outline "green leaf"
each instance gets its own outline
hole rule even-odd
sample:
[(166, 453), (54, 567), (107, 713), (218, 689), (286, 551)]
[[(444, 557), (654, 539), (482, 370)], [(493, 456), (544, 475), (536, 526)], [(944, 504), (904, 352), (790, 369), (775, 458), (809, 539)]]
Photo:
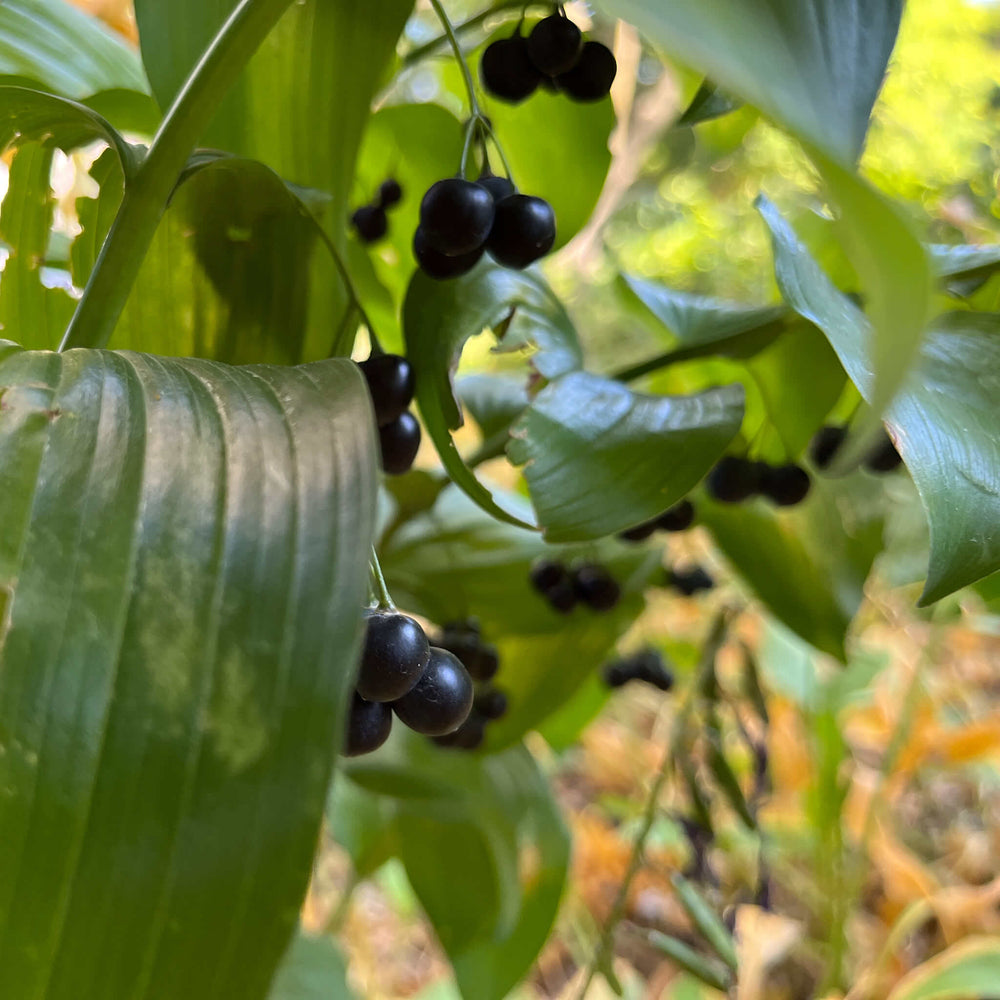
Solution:
[(452, 439), (451, 432), (462, 425), (462, 414), (450, 381), (466, 341), (485, 330), (503, 328), (502, 349), (513, 350), (529, 345), (536, 349), (530, 360), (535, 369), (550, 380), (578, 368), (583, 361), (574, 328), (559, 300), (536, 273), (512, 271), (483, 261), (461, 278), (438, 282), (417, 271), (412, 278), (403, 307), (403, 323), (407, 354), (415, 371), (419, 407), (427, 430), (450, 477), (469, 497), (494, 516), (523, 527), (534, 527), (529, 511), (502, 506), (494, 494), (479, 481), (464, 462)]
[[(1000, 369), (1000, 341), (997, 336), (1000, 316), (962, 312), (938, 317), (921, 348), (919, 361), (885, 418), (924, 504), (931, 530), (931, 550), (928, 577), (920, 603), (930, 603), (1000, 568), (1000, 468), (996, 426), (1000, 403), (1000, 383), (993, 373)], [(761, 209), (774, 237), (778, 283), (792, 307), (823, 329), (852, 380), (865, 398), (871, 398), (874, 388), (863, 345), (871, 329), (863, 313), (833, 287), (791, 229), (771, 205), (765, 202)]]
[(737, 954), (731, 933), (717, 913), (700, 893), (698, 887), (679, 873), (673, 873), (671, 877), (671, 883), (681, 903), (694, 925), (719, 956), (733, 971), (737, 971)]
[(300, 932), (294, 937), (273, 981), (267, 1000), (350, 1000), (354, 996), (347, 983), (347, 967), (342, 955), (329, 937), (313, 937)]
[(25, 352), (9, 344), (0, 350), (0, 485), (6, 504), (0, 532), (0, 590), (4, 599), (0, 725), (5, 750), (0, 764), (0, 995), (62, 997), (263, 997), (291, 932), (309, 874), (327, 786), (353, 681), (376, 487), (372, 414), (364, 382), (354, 365), (335, 360), (301, 368), (230, 368), (211, 362), (102, 351)]
[(977, 997), (985, 1000), (995, 994), (1000, 977), (1000, 937), (983, 935), (967, 937), (920, 965), (898, 982), (889, 995), (888, 1000), (969, 1000)]
[(514, 427), (508, 451), (512, 461), (523, 466), (532, 500), (547, 539), (552, 542), (579, 541), (611, 534), (660, 514), (698, 483), (737, 432), (743, 417), (743, 394), (740, 386), (719, 387), (688, 397), (658, 397), (636, 394), (620, 383), (581, 371), (561, 378), (544, 389)]
[(5, 0), (0, 6), (0, 77), (14, 77), (34, 82), (49, 90), (75, 100), (81, 100), (101, 92), (120, 89), (146, 93), (148, 86), (142, 65), (137, 54), (126, 41), (94, 17), (90, 16), (63, 0)]
[[(104, 241), (118, 211), (124, 192), (124, 175), (120, 161), (115, 151), (109, 148), (102, 153), (92, 165), (89, 172), (90, 178), (100, 187), (96, 197), (81, 197), (76, 200), (77, 220), (82, 230), (72, 243), (70, 253), (70, 265), (74, 283), (80, 288), (84, 287), (92, 271)], [(147, 284), (147, 295), (152, 292)]]
[(20, 147), (10, 169), (8, 190), (0, 208), (0, 239), (12, 248), (0, 278), (0, 330), (6, 338), (15, 339), (29, 347), (50, 347), (58, 343), (73, 312), (74, 301), (63, 289), (46, 287), (43, 283), (42, 266), (48, 247), (56, 202), (49, 186), (52, 151), (34, 143)]
[(0, 86), (0, 151), (27, 141), (36, 140), (44, 145), (69, 150), (97, 141), (104, 141), (115, 149), (126, 171), (131, 175), (139, 161), (139, 154), (103, 117), (84, 105), (61, 97), (21, 87)]
[(975, 245), (967, 244), (953, 245), (931, 244), (927, 248), (937, 276), (945, 278), (970, 278), (991, 273), (1000, 267), (1000, 245)]
[(530, 401), (525, 378), (496, 374), (473, 374), (461, 378), (454, 387), (462, 405), (477, 423), (485, 439), (505, 433), (515, 419), (526, 409)]
[(733, 99), (719, 90), (717, 86), (709, 80), (705, 79), (687, 107), (676, 122), (676, 126), (691, 126), (723, 116), (740, 107), (742, 102)]
[(731, 979), (730, 974), (724, 965), (697, 952), (678, 938), (653, 930), (648, 933), (649, 943), (672, 961), (700, 981), (713, 988), (722, 991), (728, 991)]

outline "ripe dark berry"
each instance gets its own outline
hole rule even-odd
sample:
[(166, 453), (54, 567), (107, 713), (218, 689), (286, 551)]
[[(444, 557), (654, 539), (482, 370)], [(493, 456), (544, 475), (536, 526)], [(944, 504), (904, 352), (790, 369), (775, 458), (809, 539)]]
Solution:
[(390, 733), (392, 721), (392, 714), (388, 705), (367, 701), (355, 694), (353, 698), (348, 721), (343, 754), (350, 757), (365, 754), (373, 751), (384, 744)]
[(807, 472), (795, 463), (777, 467), (767, 467), (762, 471), (760, 492), (779, 506), (793, 506), (803, 501), (809, 492), (811, 483)]
[(634, 657), (635, 677), (663, 691), (668, 691), (672, 689), (674, 682), (673, 674), (666, 667), (662, 656), (656, 649), (646, 649)]
[(441, 253), (429, 245), (421, 228), (418, 228), (415, 233), (413, 243), (414, 256), (422, 271), (430, 277), (437, 280), (444, 280), (457, 277), (470, 271), (483, 255), (485, 247), (481, 246), (468, 253), (455, 256), (449, 256)]
[(595, 610), (604, 612), (611, 609), (619, 602), (621, 595), (620, 587), (611, 575), (604, 567), (594, 564), (587, 564), (576, 569), (573, 574), (573, 587), (579, 599)]
[(380, 186), (376, 202), (380, 207), (384, 209), (392, 207), (399, 203), (402, 198), (402, 188), (397, 180), (390, 178), (383, 182)]
[(422, 200), (420, 208), (420, 227), (429, 246), (448, 256), (464, 255), (474, 251), (483, 245), (490, 233), (494, 219), (494, 201), (489, 192), (474, 182), (454, 177), (438, 181), (429, 188)]
[(496, 205), (494, 223), (487, 242), (488, 253), (500, 264), (509, 268), (522, 269), (545, 255), (553, 246), (556, 236), (555, 216), (551, 206), (542, 198), (514, 193)]
[(495, 203), (497, 203), (514, 194), (516, 189), (513, 184), (508, 178), (484, 172), (476, 181), (480, 186), (487, 188), (493, 198)]
[(546, 594), (560, 584), (569, 580), (569, 574), (567, 569), (562, 563), (550, 560), (539, 560), (532, 565), (529, 575), (529, 579), (532, 585), (539, 593)]
[(672, 570), (667, 573), (667, 582), (685, 596), (692, 596), (699, 591), (713, 589), (715, 580), (701, 567), (696, 566), (688, 570), (676, 571)]
[(433, 736), (454, 732), (467, 718), (471, 710), (474, 693), (472, 681), (462, 664), (450, 652), (431, 646), (428, 664), (416, 685), (405, 695), (391, 705), (402, 722), (418, 733)]
[(570, 98), (579, 102), (592, 102), (600, 100), (608, 95), (617, 72), (617, 64), (612, 51), (599, 42), (589, 41), (584, 44), (575, 66), (557, 77), (557, 86)]
[(546, 592), (545, 596), (553, 610), (563, 614), (569, 614), (576, 605), (578, 598), (577, 592), (571, 579), (567, 577)]
[(606, 685), (611, 688), (618, 688), (624, 686), (628, 681), (632, 679), (633, 674), (629, 664), (623, 660), (615, 660), (610, 663), (605, 665), (602, 672), (603, 678)]
[(395, 420), (379, 428), (379, 436), (382, 467), (388, 475), (397, 475), (407, 472), (411, 467), (419, 449), (421, 434), (420, 425), (411, 412), (407, 411)]
[(351, 222), (361, 240), (366, 243), (373, 243), (385, 236), (388, 228), (387, 216), (382, 208), (376, 205), (368, 205), (358, 208), (352, 215)]
[(380, 427), (390, 423), (400, 417), (406, 410), (414, 396), (415, 384), (414, 374), (411, 366), (405, 358), (392, 354), (371, 355), (359, 365), (368, 385), (376, 416), (377, 423)]
[(706, 489), (713, 498), (722, 502), (734, 503), (744, 501), (758, 492), (760, 484), (760, 469), (757, 463), (734, 456), (724, 456), (709, 472), (706, 483)]
[(821, 428), (814, 436), (809, 447), (809, 456), (813, 464), (819, 469), (826, 469), (845, 440), (847, 435), (847, 427), (840, 425), (828, 425)]
[(646, 540), (653, 535), (659, 526), (658, 519), (657, 520), (647, 521), (621, 532), (618, 537), (623, 541), (632, 542), (641, 542)]
[(654, 522), (657, 527), (668, 532), (678, 532), (686, 530), (693, 524), (695, 515), (694, 506), (690, 500), (683, 499), (665, 512)]
[(496, 688), (490, 688), (475, 698), (475, 710), (487, 720), (498, 720), (506, 714), (508, 707), (508, 698), (504, 692)]
[(475, 750), (481, 746), (485, 737), (486, 720), (474, 710), (463, 723), (453, 732), (443, 735), (432, 737), (433, 741), (440, 746), (465, 750)]
[(390, 702), (401, 697), (414, 687), (425, 669), (430, 657), (430, 645), (423, 630), (416, 621), (405, 615), (389, 611), (375, 611), (367, 616), (367, 625), (356, 690), (361, 697), (370, 702)]
[(538, 22), (532, 30), (527, 40), (527, 53), (535, 67), (540, 73), (553, 76), (563, 73), (572, 68), (580, 57), (583, 42), (581, 30), (569, 18), (554, 14)]
[(872, 450), (864, 461), (865, 468), (874, 473), (883, 473), (893, 471), (901, 464), (902, 459), (892, 440), (886, 434), (883, 441)]
[(508, 38), (495, 41), (484, 50), (480, 65), (480, 76), (485, 90), (497, 98), (513, 104), (519, 103), (531, 95), (539, 84), (541, 75), (530, 59), (526, 39), (518, 33)]
[(486, 642), (478, 647), (471, 663), (467, 665), (471, 676), (480, 681), (489, 681), (495, 676), (499, 669), (499, 656), (496, 647)]

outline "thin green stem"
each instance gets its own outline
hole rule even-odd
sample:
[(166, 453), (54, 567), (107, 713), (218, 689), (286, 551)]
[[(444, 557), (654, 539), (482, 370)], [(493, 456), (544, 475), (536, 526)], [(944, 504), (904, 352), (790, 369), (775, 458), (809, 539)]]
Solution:
[(450, 46), (462, 72), (469, 102), (471, 117), (476, 118), (483, 117), (479, 105), (471, 72), (465, 59), (453, 26), (440, 0), (430, 0), (431, 5), (441, 23)]
[(127, 187), (122, 203), (59, 349), (106, 346), (128, 298), (168, 200), (187, 159), (223, 99), (254, 52), (288, 8), (293, 0), (241, 0), (202, 56), (168, 110), (143, 161)]
[(374, 546), (372, 545), (370, 565), (371, 574), (374, 585), (379, 607), (381, 609), (395, 610), (395, 605), (390, 594), (382, 572), (379, 560)]
[[(522, 22), (527, 9), (534, 5), (523, 3), (523, 0), (506, 0), (480, 12), (459, 25), (453, 26), (453, 31), (456, 36), (460, 36), (477, 27), (495, 15), (502, 15), (509, 11), (521, 10), (519, 17)], [(411, 50), (402, 60), (403, 68), (408, 68), (430, 55), (443, 45), (449, 42), (449, 37), (447, 33), (443, 33), (435, 38)]]

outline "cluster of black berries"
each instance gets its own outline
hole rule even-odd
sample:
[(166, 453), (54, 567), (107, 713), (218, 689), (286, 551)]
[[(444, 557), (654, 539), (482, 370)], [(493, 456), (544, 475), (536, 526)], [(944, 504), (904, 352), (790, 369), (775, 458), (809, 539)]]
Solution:
[(532, 585), (549, 603), (554, 610), (563, 613), (570, 613), (579, 601), (596, 611), (609, 611), (617, 605), (621, 596), (620, 587), (608, 570), (599, 564), (585, 563), (569, 568), (557, 561), (541, 560), (532, 567), (529, 576)]
[(391, 729), (393, 712), (410, 729), (427, 736), (440, 736), (455, 732), (468, 718), (473, 705), (474, 689), (472, 680), (463, 664), (449, 651), (430, 644), (423, 630), (414, 619), (392, 610), (373, 610), (368, 612), (366, 632), (357, 685), (349, 715), (344, 751), (345, 756), (356, 756), (374, 751), (386, 741)]
[(441, 746), (465, 750), (475, 750), (482, 744), (488, 723), (502, 717), (507, 709), (507, 697), (503, 692), (489, 683), (495, 676), (499, 668), (499, 657), (495, 646), (483, 641), (477, 620), (471, 619), (446, 624), (434, 644), (452, 653), (463, 665), (476, 683), (476, 690), (472, 710), (460, 727), (452, 733), (434, 737), (434, 742)]
[(706, 482), (707, 492), (716, 500), (729, 503), (738, 503), (757, 495), (763, 496), (780, 506), (792, 506), (801, 502), (807, 495), (811, 485), (809, 475), (801, 466), (794, 464), (772, 466), (766, 463), (733, 456), (724, 456), (709, 473)]
[(360, 207), (351, 215), (351, 223), (361, 241), (368, 244), (376, 242), (386, 235), (388, 228), (387, 210), (398, 204), (402, 197), (402, 188), (396, 180), (390, 178), (382, 183), (376, 196), (372, 203)]
[(652, 536), (656, 531), (679, 532), (687, 530), (694, 523), (695, 515), (695, 507), (689, 499), (683, 499), (656, 518), (628, 529), (618, 535), (621, 540), (629, 542), (641, 542)]
[(645, 649), (631, 656), (614, 660), (603, 667), (603, 678), (608, 687), (620, 688), (632, 680), (638, 680), (651, 685), (665, 692), (671, 690), (675, 681), (672, 673), (668, 670), (660, 653), (653, 649)]
[(487, 92), (504, 101), (516, 104), (526, 99), (541, 85), (581, 102), (596, 101), (608, 96), (618, 67), (613, 53), (604, 45), (595, 41), (585, 41), (581, 30), (560, 11), (536, 23), (527, 38), (522, 35), (520, 23), (512, 36), (492, 42), (483, 53), (480, 68), (481, 79)]
[(664, 585), (674, 589), (684, 596), (689, 597), (703, 590), (711, 590), (714, 586), (714, 581), (710, 574), (701, 566), (694, 566), (684, 570), (666, 569), (664, 577)]
[(422, 271), (432, 278), (442, 280), (456, 277), (469, 271), (487, 251), (497, 263), (509, 268), (522, 269), (544, 256), (554, 245), (556, 234), (555, 215), (550, 205), (542, 198), (518, 193), (510, 179), (492, 174), (487, 167), (476, 182), (457, 177), (443, 179), (433, 184), (423, 197), (420, 208), (420, 222), (414, 236), (413, 253)]
[[(809, 454), (814, 465), (822, 470), (829, 466), (847, 437), (847, 427), (840, 425), (829, 425), (821, 428), (810, 443)], [(869, 453), (862, 464), (867, 470), (874, 473), (886, 473), (897, 469), (903, 460), (887, 433), (883, 432), (883, 438)]]
[(386, 473), (395, 475), (404, 473), (410, 469), (418, 451), (421, 438), (420, 425), (408, 408), (414, 396), (415, 382), (412, 368), (406, 359), (396, 354), (373, 354), (359, 365), (368, 385), (374, 408), (378, 427), (382, 468)]

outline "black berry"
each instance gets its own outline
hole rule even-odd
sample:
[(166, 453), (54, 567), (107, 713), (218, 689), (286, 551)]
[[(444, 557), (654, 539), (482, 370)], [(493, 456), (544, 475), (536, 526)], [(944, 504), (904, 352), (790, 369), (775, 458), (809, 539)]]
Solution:
[(415, 731), (425, 735), (436, 736), (454, 732), (467, 718), (472, 707), (474, 691), (472, 681), (463, 665), (450, 652), (431, 646), (429, 662), (417, 683), (406, 695), (393, 703), (393, 709), (404, 724)]
[(679, 532), (689, 529), (694, 522), (695, 512), (693, 503), (687, 499), (683, 499), (658, 517), (654, 523), (657, 528), (670, 532)]
[(370, 702), (385, 702), (397, 700), (414, 687), (428, 664), (430, 656), (430, 645), (420, 625), (410, 617), (395, 612), (377, 611), (368, 615), (364, 646), (357, 684), (357, 691), (361, 697)]
[(793, 506), (804, 500), (808, 493), (811, 485), (808, 473), (795, 463), (777, 467), (766, 467), (761, 474), (760, 492), (779, 506)]
[(723, 502), (734, 503), (743, 501), (758, 493), (760, 484), (760, 469), (757, 463), (734, 456), (724, 456), (709, 473), (706, 482), (706, 489), (713, 498)]
[(521, 194), (512, 194), (496, 205), (494, 222), (487, 243), (487, 250), (494, 260), (506, 267), (518, 269), (526, 267), (546, 254), (553, 246), (556, 236), (555, 216), (551, 206), (542, 198)]
[(884, 440), (871, 451), (864, 461), (865, 468), (874, 473), (883, 473), (895, 470), (902, 463), (902, 458), (891, 439), (886, 434)]
[(385, 236), (388, 228), (387, 216), (382, 208), (376, 205), (369, 205), (358, 208), (351, 217), (352, 224), (360, 239), (366, 243), (373, 243)]
[(578, 598), (593, 609), (599, 611), (607, 611), (616, 606), (620, 599), (621, 593), (619, 585), (604, 567), (594, 564), (587, 564), (576, 569), (573, 574), (573, 586)]
[(429, 246), (448, 256), (464, 255), (474, 251), (483, 245), (493, 225), (494, 217), (494, 200), (487, 190), (474, 182), (454, 177), (438, 181), (429, 188), (422, 200), (420, 208), (420, 227)]
[(498, 720), (506, 714), (508, 707), (508, 698), (504, 692), (496, 688), (490, 688), (475, 698), (475, 710), (487, 720)]
[(688, 570), (676, 571), (672, 570), (667, 572), (667, 582), (685, 596), (691, 596), (702, 590), (711, 590), (714, 586), (714, 579), (701, 567), (694, 567)]
[(662, 691), (668, 691), (672, 689), (674, 682), (673, 674), (666, 667), (662, 656), (657, 650), (647, 649), (636, 655), (633, 660), (636, 678), (656, 687)]
[(557, 586), (569, 580), (569, 574), (567, 568), (561, 563), (550, 560), (540, 560), (533, 564), (529, 573), (529, 578), (532, 585), (539, 593), (546, 594)]
[(407, 472), (411, 467), (418, 451), (421, 439), (421, 431), (419, 423), (408, 410), (395, 420), (378, 428), (382, 468), (387, 474), (398, 475)]
[(411, 366), (405, 358), (392, 354), (371, 355), (359, 365), (367, 382), (375, 411), (377, 423), (380, 427), (390, 423), (400, 417), (406, 410), (414, 396), (415, 384), (414, 374)]
[(391, 730), (392, 714), (388, 705), (367, 701), (355, 694), (353, 698), (348, 721), (343, 754), (347, 756), (356, 756), (372, 752), (385, 743)]
[(809, 447), (809, 456), (813, 464), (819, 469), (826, 469), (830, 464), (845, 440), (847, 435), (847, 427), (840, 425), (828, 425), (821, 428), (814, 436)]
[(377, 198), (377, 204), (384, 209), (392, 207), (399, 203), (403, 194), (401, 186), (395, 179), (390, 178), (383, 182), (380, 186)]
[(581, 54), (582, 44), (582, 32), (569, 18), (554, 14), (536, 23), (527, 40), (527, 53), (538, 72), (554, 77), (571, 69), (577, 62)]
[(485, 248), (481, 246), (468, 253), (455, 256), (449, 256), (441, 253), (430, 246), (426, 239), (422, 229), (418, 228), (415, 233), (413, 243), (414, 256), (422, 271), (430, 277), (437, 280), (443, 280), (457, 277), (470, 271), (483, 255)]
[(617, 72), (617, 64), (612, 51), (599, 42), (589, 41), (584, 44), (575, 66), (557, 77), (557, 84), (560, 90), (572, 99), (579, 102), (591, 102), (600, 100), (608, 95)]
[(518, 33), (508, 38), (495, 41), (484, 50), (480, 65), (480, 75), (485, 90), (497, 98), (513, 104), (519, 103), (531, 95), (539, 84), (541, 75), (529, 57), (527, 40)]
[(658, 520), (653, 520), (639, 524), (620, 533), (618, 537), (623, 541), (632, 542), (641, 542), (646, 540), (653, 535), (659, 526)]
[(623, 660), (616, 660), (606, 665), (603, 669), (602, 674), (606, 685), (611, 688), (618, 688), (623, 686), (634, 677), (629, 664)]
[(474, 710), (463, 723), (453, 732), (432, 737), (433, 741), (440, 746), (466, 750), (475, 750), (481, 746), (485, 737), (486, 720)]
[(495, 203), (499, 203), (506, 198), (514, 194), (516, 189), (513, 184), (508, 178), (484, 172), (475, 182), (488, 190), (493, 198)]
[(577, 592), (571, 579), (567, 577), (549, 590), (545, 595), (552, 609), (562, 614), (568, 614), (576, 605), (578, 598)]

